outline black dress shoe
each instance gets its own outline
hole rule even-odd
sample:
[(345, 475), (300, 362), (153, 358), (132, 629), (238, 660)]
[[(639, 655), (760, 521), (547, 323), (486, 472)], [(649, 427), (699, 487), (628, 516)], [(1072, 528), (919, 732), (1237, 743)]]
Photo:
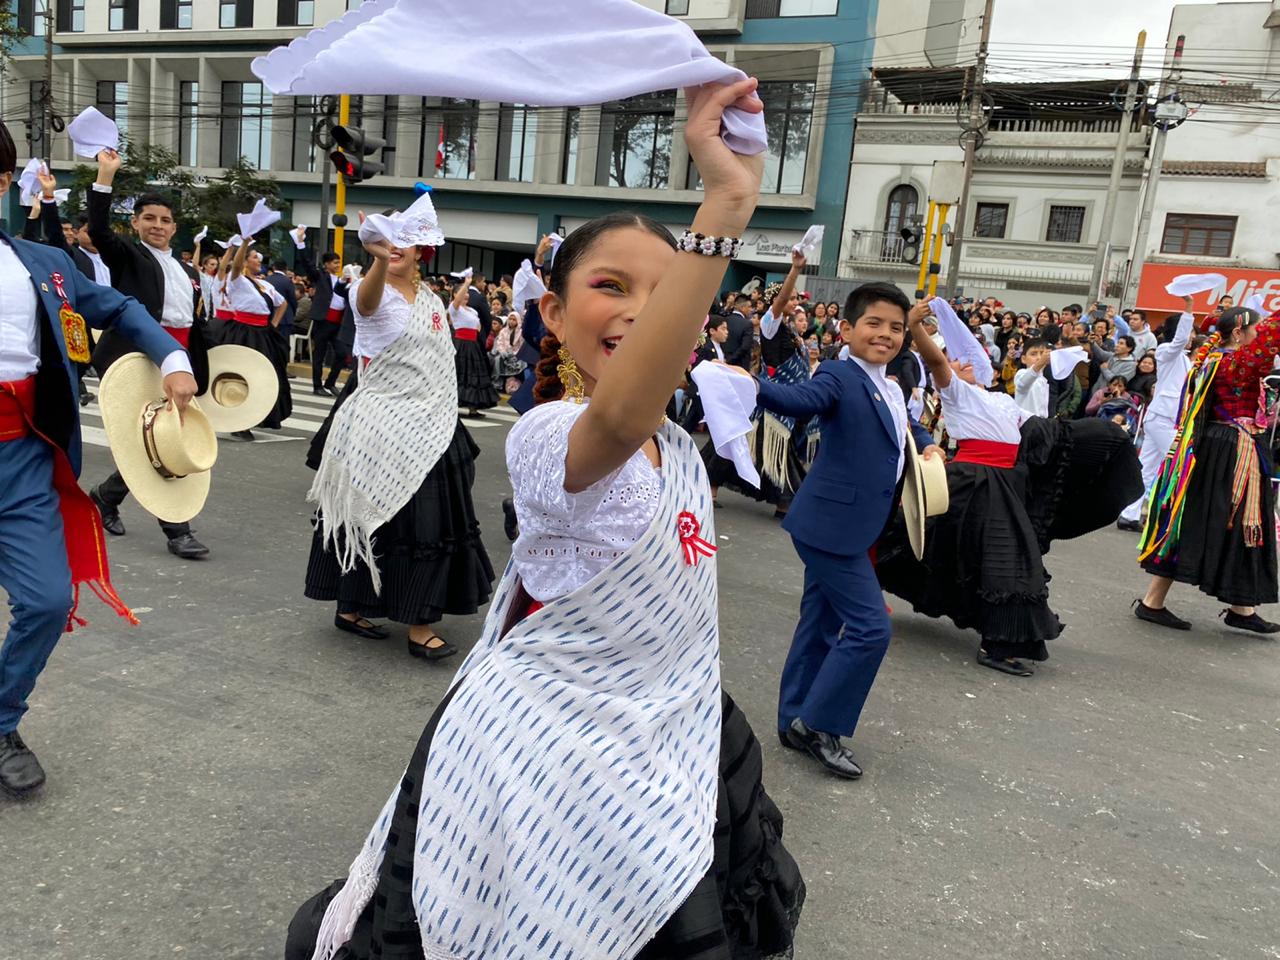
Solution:
[(427, 641), (440, 640), (441, 645), (437, 647), (431, 647), (424, 644), (416, 643), (411, 639), (407, 641), (409, 654), (413, 657), (428, 660), (441, 660), (455, 655), (458, 651), (456, 647), (439, 637), (434, 637)]
[(96, 488), (90, 488), (90, 498), (97, 507), (101, 516), (103, 527), (106, 532), (115, 536), (123, 536), (126, 532), (125, 527), (119, 515), (118, 508), (106, 504), (101, 498)]
[(168, 551), (180, 558), (189, 560), (204, 559), (209, 555), (209, 549), (195, 538), (192, 533), (188, 532), (168, 541)]
[(385, 639), (390, 636), (389, 632), (383, 628), (372, 624), (365, 626), (361, 625), (359, 621), (350, 621), (335, 613), (334, 624), (339, 630), (367, 639)]
[(1134, 606), (1135, 615), (1141, 620), (1147, 622), (1177, 630), (1188, 631), (1192, 629), (1191, 623), (1174, 615), (1165, 607), (1157, 608), (1149, 607), (1139, 599), (1135, 601)]
[(789, 736), (798, 749), (803, 749), (831, 773), (846, 779), (859, 779), (864, 772), (849, 750), (842, 745), (839, 738), (833, 734), (812, 730), (798, 718), (793, 720), (788, 730)]
[(780, 729), (778, 733), (780, 744), (786, 749), (794, 750), (803, 752), (807, 752), (805, 748), (797, 743), (791, 738), (789, 730), (785, 729)]
[(22, 798), (41, 786), (46, 781), (46, 774), (34, 754), (26, 745), (18, 733), (14, 732), (0, 736), (0, 788), (14, 798)]
[(1139, 521), (1120, 519), (1117, 522), (1117, 529), (1127, 532), (1134, 532), (1141, 533), (1144, 529), (1144, 525)]
[(232, 432), (229, 436), (237, 441), (252, 442), (256, 439), (251, 430), (240, 431)]
[(519, 532), (519, 523), (512, 498), (507, 498), (502, 501), (502, 507), (504, 515), (504, 532), (507, 538), (510, 542), (514, 542), (518, 538)]
[(332, 392), (326, 388), (316, 387), (313, 390), (313, 395), (318, 396), (327, 397), (332, 396)]
[(1229, 627), (1262, 634), (1271, 634), (1280, 633), (1280, 624), (1268, 621), (1262, 618), (1255, 612), (1248, 616), (1240, 615), (1229, 609), (1223, 611), (1224, 622)]

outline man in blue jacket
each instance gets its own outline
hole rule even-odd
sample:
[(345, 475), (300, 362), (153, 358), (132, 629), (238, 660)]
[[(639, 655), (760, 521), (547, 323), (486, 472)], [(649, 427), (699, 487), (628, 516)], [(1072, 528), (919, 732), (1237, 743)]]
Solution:
[[(74, 483), (82, 462), (75, 362), (88, 362), (87, 326), (117, 331), (162, 367), (165, 396), (182, 411), (198, 389), (187, 354), (138, 301), (85, 279), (66, 252), (15, 238), (0, 230), (0, 586), (7, 592), (12, 619), (0, 650), (0, 791), (21, 798), (45, 782), (44, 769), (16, 731), (38, 677), (67, 625), (74, 601), (67, 545), (86, 530), (63, 529), (64, 499), (77, 500), (83, 509), (74, 516), (91, 518), (98, 547), (102, 547), (100, 520), (90, 501)], [(16, 147), (6, 127), (0, 122), (0, 197), (8, 194), (16, 164)]]
[(943, 455), (928, 433), (907, 413), (901, 389), (885, 376), (885, 367), (898, 353), (905, 337), (910, 301), (895, 285), (871, 282), (856, 289), (848, 299), (840, 332), (850, 351), (849, 359), (824, 361), (808, 382), (790, 385), (759, 380), (759, 406), (788, 417), (819, 417), (822, 438), (816, 459), (783, 522), (806, 569), (799, 622), (782, 676), (778, 723), (782, 745), (809, 753), (829, 771), (852, 780), (861, 776), (863, 770), (839, 738), (852, 735), (890, 640), (890, 620), (869, 554), (896, 508), (906, 454), (906, 430), (912, 429), (917, 447), (927, 457)]

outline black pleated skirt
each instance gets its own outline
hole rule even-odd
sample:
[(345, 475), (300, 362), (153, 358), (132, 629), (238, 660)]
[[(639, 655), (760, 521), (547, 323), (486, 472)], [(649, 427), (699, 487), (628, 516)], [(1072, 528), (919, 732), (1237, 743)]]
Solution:
[(1238, 458), (1237, 449), (1238, 428), (1224, 423), (1207, 422), (1195, 445), (1196, 464), (1188, 483), (1178, 541), (1164, 561), (1151, 556), (1142, 565), (1146, 572), (1196, 586), (1205, 593), (1228, 605), (1253, 606), (1278, 602), (1275, 499), (1271, 478), (1272, 462), (1266, 443), (1256, 443), (1261, 465), (1262, 543), (1253, 547), (1246, 545), (1240, 511), (1232, 523), (1232, 486)]
[(368, 568), (359, 562), (350, 573), (343, 574), (333, 553), (325, 549), (316, 526), (306, 576), (305, 595), (311, 599), (337, 602), (339, 613), (354, 613), (367, 618), (384, 618), (410, 625), (432, 624), (446, 615), (470, 616), (489, 600), (495, 574), (484, 547), (472, 497), (478, 447), (459, 421), (449, 446), (408, 503), (373, 536), (382, 591), (375, 594)]
[(472, 409), (487, 409), (497, 406), (500, 395), (493, 382), (493, 368), (481, 342), (476, 340), (455, 339), (455, 357), (459, 406)]
[[(787, 445), (785, 463), (787, 486), (783, 488), (761, 472), (761, 486), (756, 488), (740, 477), (732, 461), (719, 455), (715, 449), (714, 443), (710, 439), (703, 447), (701, 453), (711, 487), (716, 488), (724, 487), (752, 500), (767, 503), (783, 510), (787, 509), (808, 471), (796, 435), (804, 436), (803, 423), (799, 423), (793, 432), (791, 441)], [(753, 435), (753, 461), (758, 464), (763, 462), (763, 428), (756, 430)]]
[(268, 325), (260, 327), (229, 320), (223, 325), (220, 335), (220, 343), (250, 347), (268, 358), (276, 372), (279, 389), (276, 405), (259, 426), (271, 429), (280, 429), (284, 421), (292, 415), (292, 401), (288, 371), (289, 349), (287, 339), (274, 326)]
[(967, 463), (948, 463), (947, 472), (950, 503), (947, 514), (928, 519), (923, 560), (917, 561), (909, 545), (905, 521), (901, 513), (877, 546), (876, 572), (883, 589), (909, 602), (917, 612), (932, 617), (949, 617), (957, 627), (979, 631), (983, 647), (992, 657), (1048, 660), (1046, 641), (1059, 637), (1064, 626), (1048, 605), (1048, 575), (1026, 505), (1028, 479), (1025, 465), (1003, 468)]
[[(805, 885), (795, 862), (782, 843), (783, 817), (761, 786), (761, 749), (745, 717), (726, 694), (723, 698), (722, 738), (713, 867), (655, 937), (637, 956), (637, 960), (784, 960), (793, 956), (793, 939), (805, 898)], [(416, 828), (424, 771), (436, 726), (457, 687), (438, 706), (429, 720), (403, 778), (374, 895), (358, 921), (350, 942), (338, 952), (334, 960), (422, 960), (423, 956), (412, 893)], [(285, 960), (310, 960), (326, 906), (341, 889), (345, 880), (338, 880), (305, 903), (289, 925)]]

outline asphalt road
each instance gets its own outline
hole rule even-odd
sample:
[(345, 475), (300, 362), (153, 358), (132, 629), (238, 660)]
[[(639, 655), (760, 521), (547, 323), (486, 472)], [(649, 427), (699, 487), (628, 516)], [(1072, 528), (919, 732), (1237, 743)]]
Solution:
[[(766, 508), (726, 493), (718, 522), (724, 681), (762, 736), (767, 787), (786, 815), (786, 838), (810, 885), (797, 952), (798, 958), (1224, 958), (1230, 960), (1280, 959), (1280, 705), (1280, 644), (1223, 630), (1213, 601), (1181, 589), (1170, 605), (1198, 625), (1190, 634), (1167, 633), (1134, 620), (1128, 608), (1141, 586), (1130, 536), (1109, 530), (1054, 549), (1054, 606), (1069, 627), (1033, 680), (1008, 679), (973, 664), (976, 637), (897, 609), (893, 643), (853, 744), (868, 773), (860, 783), (838, 782), (779, 746), (771, 735), (777, 680), (798, 609), (801, 566)], [(111, 543), (115, 584), (143, 621), (133, 630), (88, 597), (89, 627), (61, 640), (21, 729), (50, 772), (43, 794), (20, 804), (0, 799), (0, 956), (7, 960), (122, 960), (279, 957), (291, 913), (304, 899), (346, 871), (461, 658), (432, 666), (406, 657), (401, 640), (362, 642), (332, 629), (333, 609), (301, 597), (310, 534), (304, 447), (324, 412), (307, 391), (283, 440), (250, 445), (225, 443), (198, 533), (214, 552), (204, 564), (171, 559), (155, 523), (130, 502), (123, 512), (129, 535)], [(495, 567), (508, 559), (498, 506), (507, 486), (501, 450), (509, 419), (473, 431), (483, 450), (475, 494)], [(111, 469), (90, 409), (84, 479), (94, 483)], [(483, 624), (480, 617), (445, 621), (440, 631), (467, 649)]]

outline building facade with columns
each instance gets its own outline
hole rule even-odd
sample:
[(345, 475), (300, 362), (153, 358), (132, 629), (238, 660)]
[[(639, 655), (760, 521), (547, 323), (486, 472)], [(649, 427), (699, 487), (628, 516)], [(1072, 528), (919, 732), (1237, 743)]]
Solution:
[[(684, 106), (681, 91), (659, 91), (622, 102), (565, 110), (424, 96), (353, 97), (351, 122), (386, 140), (385, 174), (348, 192), (349, 209), (405, 205), (417, 180), (432, 184), (450, 243), (440, 254), (444, 267), (469, 263), (486, 273), (505, 272), (527, 255), (541, 235), (626, 206), (683, 230), (699, 201), (698, 178), (681, 138)], [(128, 136), (170, 148), (198, 175), (215, 176), (241, 156), (279, 182), (297, 223), (319, 224), (322, 165), (329, 160), (311, 141), (319, 104), (312, 98), (273, 97), (249, 70), (253, 58), (347, 12), (360, 0), (18, 0), (15, 7), (34, 34), (43, 34), (43, 9), (51, 3), (55, 19), (53, 93), (56, 112), (68, 120), (88, 105), (114, 117)], [(853, 124), (870, 47), (875, 0), (638, 0), (687, 21), (716, 55), (760, 78), (771, 142), (763, 193), (738, 273), (746, 278), (786, 269), (790, 248), (814, 221), (829, 226), (824, 269), (834, 270), (847, 189)], [(42, 41), (34, 38), (16, 49), (2, 83), (5, 115), (39, 118), (38, 99), (45, 68)], [(53, 134), (50, 149), (34, 142), (26, 152), (49, 155), (56, 171), (78, 163), (64, 134)], [(478, 23), (468, 42), (476, 50), (476, 69), (484, 70), (486, 24)]]

